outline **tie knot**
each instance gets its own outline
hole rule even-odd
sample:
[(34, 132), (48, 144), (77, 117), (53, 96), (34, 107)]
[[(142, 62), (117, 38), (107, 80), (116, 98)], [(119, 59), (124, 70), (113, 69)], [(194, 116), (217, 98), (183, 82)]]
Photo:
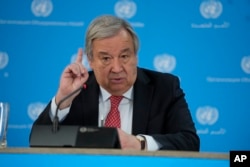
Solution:
[(121, 101), (123, 97), (124, 96), (113, 96), (113, 94), (110, 98), (111, 103), (111, 107), (114, 106), (115, 107), (116, 106), (117, 107)]

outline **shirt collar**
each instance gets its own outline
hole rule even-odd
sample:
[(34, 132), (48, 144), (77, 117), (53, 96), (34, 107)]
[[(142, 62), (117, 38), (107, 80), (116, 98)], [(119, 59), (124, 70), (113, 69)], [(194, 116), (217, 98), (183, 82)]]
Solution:
[[(109, 99), (111, 95), (110, 93), (105, 90), (105, 89), (100, 86), (100, 93), (101, 91), (100, 95), (103, 102)], [(133, 91), (133, 85), (128, 91), (123, 94), (123, 98), (124, 97), (130, 100), (133, 100), (133, 93), (132, 95)]]

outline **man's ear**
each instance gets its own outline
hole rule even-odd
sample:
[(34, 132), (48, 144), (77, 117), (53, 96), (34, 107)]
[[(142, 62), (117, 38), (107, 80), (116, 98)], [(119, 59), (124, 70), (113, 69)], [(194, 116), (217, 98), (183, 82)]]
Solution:
[(90, 68), (93, 69), (93, 58), (89, 58), (87, 55), (87, 58)]

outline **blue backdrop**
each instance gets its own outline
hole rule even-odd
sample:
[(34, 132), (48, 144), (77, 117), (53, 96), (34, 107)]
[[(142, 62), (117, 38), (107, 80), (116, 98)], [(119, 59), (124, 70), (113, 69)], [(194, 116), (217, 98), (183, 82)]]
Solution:
[[(140, 39), (141, 46), (139, 52), (139, 66), (159, 71), (172, 73), (180, 77), (182, 87), (186, 93), (187, 98), (198, 133), (201, 139), (201, 151), (218, 152), (227, 152), (231, 150), (250, 150), (250, 125), (249, 121), (250, 111), (250, 0), (170, 0), (166, 1), (156, 0), (141, 1), (137, 0), (84, 0), (76, 0), (72, 1), (62, 0), (0, 0), (0, 101), (9, 102), (11, 107), (9, 120), (8, 135), (8, 145), (12, 147), (28, 147), (28, 141), (31, 125), (49, 101), (53, 97), (57, 90), (61, 73), (65, 66), (74, 61), (77, 49), (84, 46), (85, 31), (91, 20), (97, 16), (104, 14), (112, 14), (126, 19), (132, 24)], [(87, 65), (85, 59), (83, 63)]]

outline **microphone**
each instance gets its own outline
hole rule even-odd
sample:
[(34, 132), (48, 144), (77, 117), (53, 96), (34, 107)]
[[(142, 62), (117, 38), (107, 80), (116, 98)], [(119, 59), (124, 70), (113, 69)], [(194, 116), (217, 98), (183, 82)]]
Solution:
[(30, 134), (29, 143), (30, 147), (66, 147), (87, 148), (121, 148), (117, 130), (116, 128), (104, 127), (99, 127), (76, 125), (62, 125), (59, 127), (58, 109), (59, 111), (60, 106), (64, 101), (73, 96), (77, 92), (87, 88), (87, 84), (83, 84), (83, 85), (60, 100), (57, 106), (56, 110), (55, 115), (52, 122), (52, 126), (47, 124), (41, 125), (33, 124)]
[(54, 116), (52, 129), (53, 133), (56, 133), (59, 129), (59, 124), (58, 111), (60, 107), (61, 104), (66, 100), (72, 96), (76, 93), (80, 91), (80, 89), (81, 91), (83, 87), (85, 90), (87, 86), (85, 85), (87, 84), (83, 84), (83, 85), (74, 91), (69, 94), (59, 101), (59, 102), (56, 109), (55, 116)]

